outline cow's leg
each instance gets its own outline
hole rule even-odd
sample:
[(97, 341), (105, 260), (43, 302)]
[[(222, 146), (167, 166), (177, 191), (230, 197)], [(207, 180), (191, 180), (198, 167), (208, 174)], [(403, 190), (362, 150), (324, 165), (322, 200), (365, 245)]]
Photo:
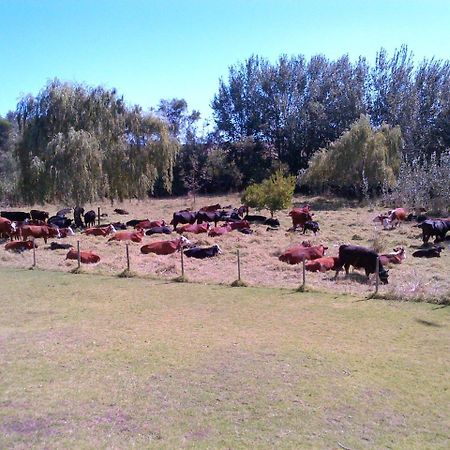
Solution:
[(346, 273), (345, 277), (347, 278), (349, 274), (350, 263), (345, 263), (344, 265), (345, 273)]

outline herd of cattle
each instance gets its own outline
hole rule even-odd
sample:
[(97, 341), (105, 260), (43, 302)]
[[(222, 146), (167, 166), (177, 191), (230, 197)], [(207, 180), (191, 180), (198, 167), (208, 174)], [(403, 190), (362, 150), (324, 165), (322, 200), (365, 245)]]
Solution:
[[(0, 215), (0, 237), (6, 239), (5, 250), (20, 252), (37, 247), (35, 239), (43, 239), (45, 243), (50, 239), (72, 236), (77, 232), (89, 236), (103, 236), (110, 241), (127, 241), (142, 243), (144, 236), (178, 233), (180, 236), (174, 239), (155, 241), (141, 246), (140, 250), (142, 254), (154, 253), (160, 255), (167, 255), (182, 250), (186, 256), (201, 259), (213, 257), (223, 253), (218, 244), (207, 247), (196, 246), (184, 235), (204, 233), (211, 237), (219, 237), (234, 231), (251, 235), (253, 224), (263, 224), (268, 232), (280, 230), (279, 220), (259, 215), (250, 215), (247, 208), (243, 206), (239, 208), (223, 207), (217, 204), (204, 207), (197, 211), (185, 210), (174, 212), (169, 225), (163, 220), (135, 219), (125, 222), (117, 222), (95, 225), (97, 214), (92, 210), (86, 212), (80, 207), (62, 209), (52, 216), (46, 211), (33, 210), (29, 212), (15, 211), (2, 211)], [(385, 266), (392, 264), (400, 264), (406, 257), (404, 247), (396, 247), (392, 253), (380, 254), (368, 248), (354, 245), (341, 245), (336, 256), (324, 256), (328, 247), (324, 245), (312, 245), (308, 240), (288, 248), (279, 255), (279, 260), (291, 264), (298, 264), (304, 261), (306, 270), (323, 272), (331, 270), (335, 271), (335, 280), (343, 267), (348, 276), (350, 266), (359, 269), (364, 269), (367, 277), (378, 269), (378, 276), (382, 283), (388, 284), (388, 271)], [(422, 229), (423, 246), (411, 255), (417, 257), (439, 257), (443, 247), (436, 244), (446, 239), (446, 234), (450, 229), (450, 218), (428, 218), (422, 214), (417, 216), (410, 214), (403, 208), (397, 208), (375, 218), (373, 222), (379, 222), (387, 230), (398, 227), (402, 222), (415, 221), (413, 226)], [(287, 231), (313, 232), (315, 236), (320, 230), (319, 223), (313, 219), (313, 214), (309, 205), (298, 208), (294, 208), (288, 213), (292, 220), (292, 227)], [(67, 249), (66, 259), (79, 259), (83, 263), (96, 263), (100, 261), (100, 256), (91, 251), (78, 252), (69, 243), (51, 242), (49, 250)], [(129, 213), (121, 208), (113, 211), (120, 216)], [(431, 246), (428, 243), (431, 237), (435, 237), (435, 245)], [(73, 219), (65, 217), (73, 212)]]

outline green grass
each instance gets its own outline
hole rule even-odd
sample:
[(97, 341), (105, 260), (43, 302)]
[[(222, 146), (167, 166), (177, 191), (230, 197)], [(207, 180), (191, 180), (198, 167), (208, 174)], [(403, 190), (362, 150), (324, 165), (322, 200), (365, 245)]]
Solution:
[(448, 426), (450, 413), (448, 345), (449, 341), (450, 308), (437, 305), (370, 300), (345, 295), (258, 288), (234, 289), (228, 286), (190, 284), (34, 270), (1, 269), (0, 274), (0, 448), (239, 448), (366, 448), (425, 449), (448, 448)]

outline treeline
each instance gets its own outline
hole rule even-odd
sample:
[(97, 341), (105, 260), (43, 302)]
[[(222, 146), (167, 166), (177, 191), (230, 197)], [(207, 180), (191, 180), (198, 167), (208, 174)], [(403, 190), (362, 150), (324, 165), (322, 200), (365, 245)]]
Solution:
[[(0, 121), (0, 196), (11, 201), (24, 200), (29, 202), (58, 200), (84, 203), (100, 197), (113, 199), (193, 192), (222, 192), (241, 189), (250, 184), (267, 178), (277, 170), (296, 175), (309, 167), (309, 175), (301, 178), (312, 189), (331, 187), (359, 180), (349, 193), (367, 191), (365, 177), (375, 193), (385, 179), (371, 179), (367, 169), (379, 164), (383, 167), (375, 172), (387, 180), (388, 188), (392, 188), (399, 173), (400, 159), (424, 163), (432, 158), (437, 162), (450, 146), (450, 61), (425, 60), (416, 65), (407, 47), (403, 47), (390, 57), (383, 48), (377, 55), (373, 67), (362, 57), (354, 63), (345, 55), (334, 61), (319, 54), (308, 60), (303, 56), (282, 56), (274, 63), (256, 55), (229, 68), (228, 78), (219, 80), (218, 91), (212, 100), (214, 126), (205, 127), (198, 111), (190, 111), (184, 99), (162, 100), (156, 108), (145, 114), (139, 106), (129, 106), (115, 91), (52, 80), (36, 97), (28, 96), (21, 99), (16, 109)], [(335, 148), (348, 159), (341, 168), (347, 173), (340, 174), (340, 159), (330, 153)], [(350, 174), (348, 161), (360, 161), (351, 166), (360, 173)], [(329, 174), (320, 180), (310, 174)]]

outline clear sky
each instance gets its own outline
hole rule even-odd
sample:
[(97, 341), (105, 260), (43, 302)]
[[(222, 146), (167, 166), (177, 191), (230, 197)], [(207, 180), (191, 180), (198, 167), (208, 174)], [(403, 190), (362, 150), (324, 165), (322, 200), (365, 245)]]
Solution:
[(281, 54), (310, 56), (321, 53), (333, 59), (347, 53), (353, 61), (362, 54), (372, 64), (377, 51), (383, 46), (389, 53), (406, 43), (418, 61), (425, 58), (450, 59), (450, 0), (186, 0), (0, 0), (0, 115), (15, 109), (17, 101), (23, 94), (37, 95), (49, 79), (58, 78), (65, 81), (83, 82), (91, 86), (115, 87), (129, 104), (139, 104), (146, 110), (157, 105), (161, 98), (185, 98), (190, 109), (199, 109), (204, 118), (210, 115), (209, 105), (218, 88), (219, 77), (227, 77), (228, 67), (256, 54), (274, 61)]

